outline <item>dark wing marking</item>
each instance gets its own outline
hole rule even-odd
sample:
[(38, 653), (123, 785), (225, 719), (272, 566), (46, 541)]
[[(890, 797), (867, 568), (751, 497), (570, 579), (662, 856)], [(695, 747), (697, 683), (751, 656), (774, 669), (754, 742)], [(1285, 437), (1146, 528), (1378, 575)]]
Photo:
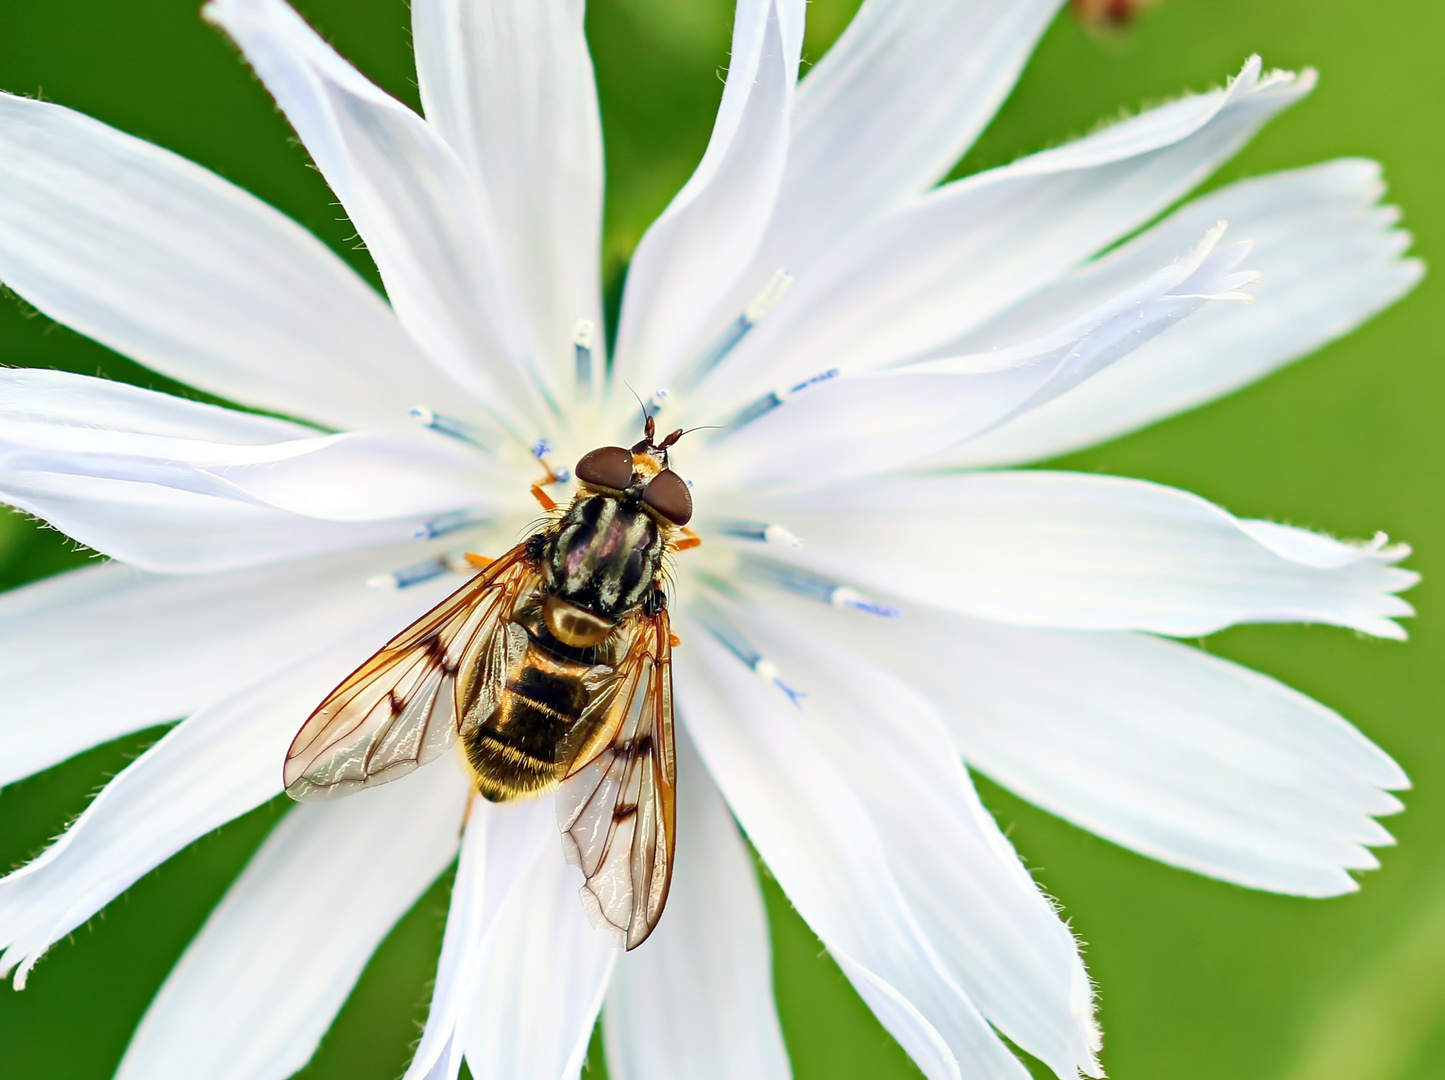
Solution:
[(504, 644), (518, 602), (536, 593), (541, 581), (527, 557), (525, 541), (504, 555), (389, 642), (346, 679), (315, 710), (292, 741), (283, 770), (286, 792), (299, 802), (337, 797), (393, 780), (437, 758), (457, 737), (463, 702), (481, 680), (500, 680), (504, 674), (496, 668), (498, 642)]
[(675, 771), (669, 622), (665, 611), (653, 617), (637, 616), (622, 628), (629, 636), (613, 688), (602, 701), (606, 710), (573, 760), (557, 794), (558, 819), (568, 860), (582, 869), (587, 879), (580, 895), (594, 926), (609, 929), (629, 951), (647, 938), (658, 922), (668, 895), (675, 845)]

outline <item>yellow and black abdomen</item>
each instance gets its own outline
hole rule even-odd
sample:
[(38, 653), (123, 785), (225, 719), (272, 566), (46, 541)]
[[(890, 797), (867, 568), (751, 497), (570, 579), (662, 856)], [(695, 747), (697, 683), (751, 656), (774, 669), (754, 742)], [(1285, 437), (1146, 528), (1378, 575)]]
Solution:
[(509, 666), (501, 693), (497, 694), (488, 715), (465, 729), (462, 742), (482, 796), (497, 802), (543, 793), (561, 780), (578, 739), (593, 713), (587, 708), (604, 685), (611, 653), (605, 642), (595, 648), (569, 648), (550, 633), (539, 611), (521, 617), (517, 623), (527, 632), (526, 646)]

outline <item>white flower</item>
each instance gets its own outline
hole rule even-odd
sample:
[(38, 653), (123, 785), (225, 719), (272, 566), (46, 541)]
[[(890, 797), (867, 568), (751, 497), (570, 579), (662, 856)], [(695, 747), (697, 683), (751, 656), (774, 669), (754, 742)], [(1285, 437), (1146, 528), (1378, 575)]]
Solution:
[(44, 313), (165, 374), (287, 421), (52, 371), (0, 371), (0, 496), (114, 560), (16, 591), (3, 600), (1, 783), (133, 730), (188, 717), (115, 779), (47, 852), (0, 882), (0, 942), (20, 984), (42, 952), (191, 840), (279, 794), (283, 753), (299, 724), (342, 675), (459, 583), (445, 557), (464, 548), (496, 555), (526, 534), (539, 437), (567, 464), (592, 447), (638, 438), (634, 387), (669, 427), (720, 424), (678, 445), (674, 465), (694, 482), (701, 547), (675, 558), (676, 691), (682, 724), (677, 872), (666, 916), (648, 944), (622, 957), (586, 922), (548, 800), (470, 810), (464, 770), (447, 758), (390, 786), (288, 812), (171, 975), (128, 1049), (121, 1077), (283, 1078), (306, 1063), (374, 947), (461, 850), (429, 1024), (408, 1076), (454, 1077), (464, 1054), (478, 1080), (575, 1077), (600, 1009), (614, 1078), (786, 1077), (759, 891), (735, 819), (868, 1004), (930, 1078), (1027, 1076), (996, 1031), (1066, 1076), (1098, 1073), (1091, 990), (1074, 941), (978, 801), (959, 758), (1063, 817), (1158, 859), (1248, 886), (1316, 897), (1353, 890), (1405, 775), (1339, 716), (1276, 682), (1157, 635), (1195, 637), (1237, 622), (1311, 620), (1398, 639), (1404, 550), (1236, 518), (1196, 497), (1146, 482), (1055, 472), (1001, 470), (1105, 439), (1231, 391), (1343, 333), (1408, 290), (1419, 275), (1372, 163), (1347, 159), (1228, 186), (1149, 225), (1314, 81), (1247, 63), (1226, 89), (1184, 98), (1014, 164), (934, 188), (1005, 96), (1058, 0), (869, 0), (836, 47), (795, 87), (804, 0), (739, 0), (724, 99), (702, 164), (636, 250), (610, 365), (599, 327), (600, 133), (580, 0), (414, 0), (413, 19), (425, 120), (381, 92), (330, 50), (281, 0), (213, 0), (206, 12), (233, 36), (295, 127), (376, 260), (389, 304), (308, 233), (214, 174), (54, 104), (0, 96), (0, 280)]

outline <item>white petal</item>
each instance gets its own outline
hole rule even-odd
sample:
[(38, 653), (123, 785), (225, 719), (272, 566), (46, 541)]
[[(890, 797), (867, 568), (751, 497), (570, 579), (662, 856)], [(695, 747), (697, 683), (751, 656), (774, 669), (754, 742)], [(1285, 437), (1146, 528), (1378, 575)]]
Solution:
[(1094, 1022), (1089, 981), (1073, 939), (979, 801), (941, 717), (914, 686), (871, 660), (873, 648), (855, 648), (850, 633), (858, 622), (867, 623), (868, 641), (890, 636), (890, 646), (905, 646), (915, 632), (909, 621), (882, 620), (753, 589), (747, 606), (731, 609), (749, 644), (778, 666), (780, 677), (806, 694), (796, 720), (846, 778), (874, 821), (898, 886), (946, 968), (991, 1024), (1066, 1080), (1082, 1072), (1097, 1076), (1098, 1032)]
[[(500, 914), (496, 932), (481, 966), (469, 972), (478, 985), (470, 1016), (462, 1028), (467, 1064), (475, 1080), (575, 1080), (580, 1074), (618, 951), (612, 947), (612, 936), (591, 926), (579, 895), (583, 882), (581, 872), (566, 862), (554, 826), (551, 837), (516, 883), (510, 905)], [(549, 797), (540, 801), (555, 817), (553, 802)]]
[(420, 1043), (404, 1080), (455, 1080), (463, 1058), (466, 1026), (481, 996), (482, 983), (507, 915), (514, 902), (525, 907), (533, 901), (528, 891), (532, 865), (549, 853), (556, 838), (555, 814), (550, 800), (530, 800), (498, 806), (474, 799), (464, 836), (429, 1014)]
[[(316, 642), (359, 622), (389, 616), (400, 627), (436, 598), (436, 588), (405, 591), (367, 588), (367, 579), (408, 564), (417, 556), (411, 548), (390, 548), (216, 575), (159, 576), (114, 563), (72, 571), (0, 596), (0, 683), (6, 687), (6, 708), (0, 718), (0, 786), (128, 732), (181, 717), (246, 687), (260, 673), (313, 650)], [(77, 678), (77, 657), (84, 657), (84, 678)]]
[(752, 258), (772, 211), (787, 154), (789, 122), (802, 38), (805, 4), (800, 0), (739, 0), (736, 8), (726, 87), (707, 150), (691, 178), (643, 237), (632, 260), (620, 318), (616, 380), (650, 389), (661, 384), (666, 374), (701, 350), (714, 310)]
[(0, 409), (0, 458), (13, 469), (19, 461), (28, 472), (47, 471), (158, 485), (284, 510), (323, 520), (363, 522), (432, 515), (475, 503), (479, 493), (498, 486), (488, 472), (486, 459), (442, 438), (383, 431), (355, 432), (242, 446), (199, 439), (180, 439), (48, 422), (9, 421)]
[(553, 386), (570, 386), (574, 376), (572, 333), (578, 318), (601, 324), (599, 271), (603, 173), (601, 131), (592, 66), (583, 30), (583, 0), (420, 0), (411, 6), (418, 78), (427, 119), (453, 147), (494, 210), (498, 239), (532, 323), (541, 366), (552, 369)]
[(205, 833), (253, 809), (282, 790), (281, 765), (290, 740), (318, 701), (368, 652), (358, 642), (375, 649), (388, 633), (368, 626), (267, 677), (185, 720), (108, 784), (64, 834), (37, 858), (0, 881), (0, 941), (8, 947), (0, 960), (0, 972), (19, 965), (15, 978), (19, 988), (45, 948), (85, 921), (138, 878)]
[(793, 563), (912, 599), (991, 619), (1028, 625), (1093, 629), (1139, 629), (1179, 636), (1199, 636), (1238, 622), (1305, 621), (1347, 626), (1381, 637), (1404, 638), (1404, 631), (1390, 619), (1413, 612), (1395, 593), (1412, 585), (1419, 575), (1392, 566), (1408, 553), (1406, 546), (1384, 546), (1383, 536), (1367, 544), (1350, 544), (1274, 523), (1242, 521), (1197, 496), (1151, 483), (1106, 476), (1030, 471), (874, 478), (739, 503), (739, 518), (781, 522), (804, 542), (802, 549), (775, 549)]
[(287, 421), (196, 402), (123, 383), (55, 370), (9, 368), (0, 370), (0, 417), (7, 426), (19, 423), (126, 432), (163, 438), (251, 446), (316, 436), (316, 429)]
[(866, 0), (842, 36), (799, 83), (786, 171), (769, 231), (745, 281), (754, 294), (779, 266), (800, 275), (834, 241), (938, 182), (961, 157), (1011, 89), (1035, 43), (1059, 6), (1059, 0), (1026, 0), (1003, 4), (977, 0)]
[(881, 372), (833, 378), (781, 400), (779, 406), (719, 439), (721, 452), (709, 455), (692, 477), (698, 484), (708, 482), (707, 462), (713, 462), (720, 483), (743, 488), (804, 478), (810, 483), (887, 471), (907, 465), (1034, 409), (1092, 377), (1212, 302), (1249, 301), (1240, 288), (1252, 284), (1257, 275), (1236, 269), (1250, 245), (1217, 243), (1225, 230), (1221, 222), (1189, 254), (1101, 299), (1094, 308), (1021, 342), (1012, 342), (978, 353), (915, 363)]
[(970, 340), (975, 347), (1046, 310), (1061, 310), (1084, 299), (1109, 278), (1179, 245), (1197, 225), (1223, 217), (1231, 221), (1231, 235), (1255, 242), (1249, 265), (1262, 273), (1254, 305), (1211, 308), (1191, 319), (1188, 326), (1166, 333), (1091, 382), (938, 459), (940, 464), (976, 466), (1025, 462), (1068, 452), (1124, 433), (1231, 392), (1345, 334), (1409, 291), (1424, 273), (1420, 261), (1402, 258), (1410, 237), (1394, 228), (1398, 212), (1378, 205), (1383, 189), (1378, 165), (1362, 160), (1343, 160), (1239, 182), (1194, 202), (1122, 249), (1039, 294), (980, 329)]
[(774, 1004), (768, 925), (751, 857), (727, 808), (684, 731), (678, 731), (678, 837), (675, 869), (663, 919), (645, 945), (620, 957), (608, 994), (604, 1016), (604, 1039), (609, 1075), (617, 1080), (741, 1080), (788, 1080), (791, 1073)]
[(278, 212), (204, 168), (57, 105), (0, 94), (0, 280), (42, 312), (160, 372), (235, 401), (337, 426), (405, 424), (406, 409), (417, 402), (454, 401), (459, 391), (422, 358), (382, 299), (322, 243)]
[(1044, 631), (981, 622), (921, 607), (907, 611), (907, 637), (856, 620), (850, 637), (926, 694), (944, 714), (967, 760), (1025, 797), (1095, 832), (1162, 861), (1252, 887), (1308, 896), (1332, 895), (1358, 888), (1346, 871), (1376, 866), (1365, 846), (1393, 842), (1372, 818), (1401, 808), (1385, 790), (1409, 786), (1400, 768), (1335, 712), (1265, 676), (1183, 645), (1136, 634)]
[(881, 839), (863, 803), (842, 774), (801, 729), (782, 693), (753, 676), (699, 624), (687, 617), (679, 621), (685, 646), (677, 651), (677, 694), (692, 738), (738, 820), (795, 907), (823, 941), (865, 1001), (929, 1079), (971, 1077), (1023, 1078), (1028, 1075), (947, 972), (896, 883)]
[(327, 522), (281, 510), (151, 484), (76, 475), (62, 469), (73, 462), (55, 458), (34, 460), (0, 459), (0, 499), (43, 519), (66, 534), (99, 551), (144, 569), (165, 573), (199, 573), (218, 572), (404, 540), (415, 528), (404, 523), (358, 524)]
[(283, 0), (211, 0), (203, 13), (232, 35), (288, 117), (366, 243), (403, 325), (439, 367), (489, 404), (514, 410), (541, 407), (529, 366), (534, 359), (517, 311), (513, 287), (502, 264), (490, 213), (454, 150), (420, 117), (373, 85), (325, 44)]
[(272, 832), (169, 975), (133, 1037), (118, 1072), (118, 1080), (285, 1080), (308, 1062), (379, 942), (455, 856), (469, 785), (460, 763), (449, 757), (436, 768), (346, 800), (295, 807)]
[(785, 302), (735, 348), (710, 382), (712, 395), (740, 404), (779, 385), (786, 386), (830, 369), (861, 370), (911, 359), (949, 341), (1052, 280), (1166, 208), (1234, 153), (1263, 122), (1310, 90), (1314, 77), (1276, 73), (1261, 78), (1256, 58), (1223, 90), (1186, 98), (1119, 123), (1083, 139), (944, 186), (857, 233), (824, 256), (792, 288)]
[[(477, 513), (486, 508), (486, 491), (499, 492), (496, 462), (418, 427), (414, 432), (374, 431), (303, 437), (304, 429), (278, 424), (270, 431), (241, 417), (223, 420), (226, 411), (85, 377), (13, 371), (0, 379), (0, 496), (92, 547), (143, 568), (179, 572), (222, 570), (425, 534), (428, 520), (465, 508)], [(108, 427), (92, 426), (114, 404)], [(219, 428), (220, 439), (204, 435), (207, 428)]]

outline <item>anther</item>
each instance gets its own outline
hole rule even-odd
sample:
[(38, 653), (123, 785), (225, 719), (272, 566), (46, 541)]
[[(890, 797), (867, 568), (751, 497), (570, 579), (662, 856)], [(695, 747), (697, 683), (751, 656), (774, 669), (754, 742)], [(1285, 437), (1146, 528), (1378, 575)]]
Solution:
[(783, 269), (777, 269), (768, 284), (720, 334), (695, 362), (689, 376), (691, 384), (699, 381), (712, 370), (732, 351), (748, 332), (771, 312), (784, 297), (793, 280), (792, 274)]
[(655, 417), (662, 411), (671, 395), (669, 390), (665, 388), (659, 388), (650, 395), (644, 406), (644, 411), (648, 417)]
[(420, 422), (426, 427), (441, 434), (476, 447), (485, 449), (490, 448), (480, 429), (459, 420), (437, 414), (432, 410), (424, 406), (415, 406), (409, 410), (409, 415)]

